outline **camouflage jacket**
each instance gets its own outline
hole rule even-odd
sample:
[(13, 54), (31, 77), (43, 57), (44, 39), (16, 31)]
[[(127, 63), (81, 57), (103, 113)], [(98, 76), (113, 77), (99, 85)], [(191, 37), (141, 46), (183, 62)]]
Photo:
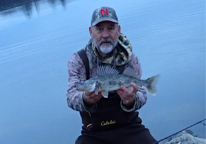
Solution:
[[(140, 78), (142, 74), (141, 66), (137, 57), (133, 52), (132, 54), (132, 47), (130, 44), (128, 39), (122, 33), (119, 38), (119, 42), (118, 43), (119, 47), (117, 48), (116, 49), (116, 59), (114, 60), (110, 57), (106, 58), (108, 59), (101, 60), (97, 55), (94, 48), (93, 49), (93, 44), (91, 40), (90, 40), (85, 49), (89, 62), (90, 77), (92, 77), (96, 76), (96, 72), (99, 65), (101, 64), (112, 65), (112, 63), (115, 63), (115, 65), (125, 65), (125, 69), (126, 67), (130, 67), (137, 73), (135, 74)], [(93, 111), (93, 110), (87, 107), (84, 103), (82, 95), (83, 95), (83, 92), (77, 91), (75, 87), (76, 84), (82, 81), (86, 81), (86, 72), (85, 67), (82, 61), (82, 60), (77, 53), (74, 53), (68, 62), (68, 71), (69, 77), (68, 81), (69, 87), (66, 93), (68, 106), (77, 111), (85, 111), (89, 112)], [(142, 87), (138, 87), (138, 91), (136, 95), (136, 100), (133, 107), (130, 109), (126, 109), (128, 108), (124, 107), (122, 102), (120, 103), (123, 110), (127, 112), (129, 112), (140, 109), (146, 102), (147, 100), (146, 90)]]

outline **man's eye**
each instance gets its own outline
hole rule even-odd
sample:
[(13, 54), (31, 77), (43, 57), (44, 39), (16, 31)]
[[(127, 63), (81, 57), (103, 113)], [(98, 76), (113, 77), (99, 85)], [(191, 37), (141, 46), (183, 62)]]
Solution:
[(111, 30), (114, 30), (114, 27), (110, 27), (107, 29)]
[(101, 27), (97, 27), (96, 29), (97, 31), (101, 31), (103, 29)]

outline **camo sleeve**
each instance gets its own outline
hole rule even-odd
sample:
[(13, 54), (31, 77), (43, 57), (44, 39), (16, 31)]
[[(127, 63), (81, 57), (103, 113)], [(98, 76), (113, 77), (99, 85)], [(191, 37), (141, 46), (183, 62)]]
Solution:
[(84, 105), (83, 98), (82, 99), (83, 92), (76, 90), (76, 84), (82, 81), (85, 81), (86, 79), (86, 72), (85, 67), (82, 61), (82, 60), (77, 53), (74, 53), (71, 58), (68, 62), (68, 75), (69, 73), (68, 86), (69, 86), (67, 92), (66, 97), (67, 95), (67, 100), (68, 106), (77, 111), (89, 111), (89, 108), (88, 108)]
[[(138, 90), (136, 95), (136, 99), (133, 107), (129, 109), (124, 106), (122, 102), (121, 101), (121, 106), (124, 111), (129, 112), (140, 109), (146, 102), (147, 100), (147, 96), (146, 91), (142, 86), (138, 86)], [(130, 62), (128, 65), (128, 67), (131, 67), (136, 72), (137, 76), (137, 78), (139, 78), (140, 79), (142, 75), (142, 71), (140, 63), (137, 56), (133, 54)]]

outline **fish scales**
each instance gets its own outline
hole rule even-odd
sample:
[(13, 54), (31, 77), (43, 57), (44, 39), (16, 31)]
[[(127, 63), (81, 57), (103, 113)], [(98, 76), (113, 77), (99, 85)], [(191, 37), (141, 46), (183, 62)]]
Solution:
[(125, 85), (123, 86), (129, 87), (131, 82), (133, 82), (138, 85), (139, 85), (139, 86), (144, 84), (144, 81), (139, 80), (131, 77), (120, 74), (116, 75), (112, 75), (108, 74), (109, 75), (103, 75), (96, 77), (92, 78), (91, 80), (92, 80), (98, 83), (99, 84), (99, 88), (103, 90), (112, 91), (119, 89), (121, 85)]

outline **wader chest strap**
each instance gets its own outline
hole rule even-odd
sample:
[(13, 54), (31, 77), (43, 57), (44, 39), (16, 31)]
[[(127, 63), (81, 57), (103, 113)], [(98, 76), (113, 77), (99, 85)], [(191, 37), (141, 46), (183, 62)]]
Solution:
[(86, 79), (88, 80), (90, 76), (88, 75), (90, 75), (89, 72), (89, 63), (88, 58), (84, 49), (81, 49), (81, 50), (77, 52), (80, 57), (82, 60), (85, 66), (86, 70)]

